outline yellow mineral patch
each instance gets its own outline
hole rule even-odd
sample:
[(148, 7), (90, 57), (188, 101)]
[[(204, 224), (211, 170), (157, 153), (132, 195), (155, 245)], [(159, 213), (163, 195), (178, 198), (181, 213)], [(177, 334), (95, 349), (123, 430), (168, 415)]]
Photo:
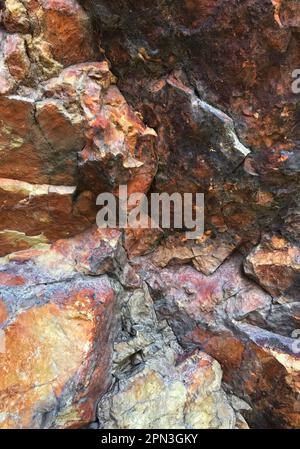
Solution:
[(23, 194), (29, 196), (34, 196), (47, 195), (51, 193), (55, 193), (61, 195), (69, 195), (74, 193), (76, 189), (76, 186), (57, 186), (45, 184), (33, 184), (17, 180), (4, 178), (0, 178), (0, 189), (12, 193), (19, 194)]
[(6, 241), (10, 244), (13, 245), (17, 246), (19, 243), (23, 243), (28, 245), (29, 246), (34, 246), (40, 244), (44, 244), (48, 243), (48, 241), (46, 237), (42, 234), (34, 236), (27, 236), (25, 233), (12, 230), (3, 230), (5, 231), (0, 231), (0, 240), (4, 239)]
[[(94, 322), (87, 320), (76, 320), (76, 304), (70, 305), (68, 310), (55, 304), (51, 303), (40, 307), (33, 308), (18, 315), (14, 323), (5, 330), (6, 340), (6, 352), (0, 355), (0, 395), (2, 420), (0, 424), (0, 428), (9, 428), (11, 424), (11, 412), (15, 421), (14, 427), (27, 427), (31, 425), (36, 403), (50, 405), (61, 393), (65, 384), (80, 369), (85, 358), (91, 348), (93, 341)], [(74, 319), (71, 319), (70, 310), (73, 306)], [(67, 412), (72, 415), (72, 409)]]

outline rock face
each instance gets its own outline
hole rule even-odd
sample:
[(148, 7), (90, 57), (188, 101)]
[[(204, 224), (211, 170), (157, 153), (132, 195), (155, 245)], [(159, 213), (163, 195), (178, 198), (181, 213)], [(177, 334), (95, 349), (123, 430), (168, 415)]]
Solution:
[(262, 241), (248, 256), (244, 264), (245, 272), (259, 282), (261, 286), (273, 296), (284, 301), (299, 301), (298, 281), (300, 273), (300, 267), (299, 263), (300, 257), (300, 249), (298, 245), (274, 234), (273, 236), (266, 236)]
[[(293, 333), (299, 319), (299, 303), (285, 304), (273, 303), (273, 298), (241, 273), (242, 256), (235, 256), (221, 266), (211, 277), (201, 274), (191, 267), (175, 267), (159, 270), (149, 260), (146, 264), (144, 259), (137, 261), (135, 267), (150, 287), (151, 294), (155, 300), (155, 308), (160, 319), (165, 319), (170, 323), (180, 343), (187, 351), (200, 348), (218, 360), (224, 370), (224, 383), (228, 391), (233, 391), (239, 397), (246, 401), (251, 408), (247, 413), (247, 419), (250, 425), (268, 427), (299, 427), (299, 368), (300, 356)], [(270, 417), (269, 408), (273, 409)]]
[[(1, 74), (3, 87), (0, 98), (1, 129), (0, 134), (0, 202), (1, 206), (0, 245), (1, 256), (19, 249), (28, 248), (38, 241), (49, 242), (75, 235), (86, 229), (95, 222), (97, 195), (102, 192), (113, 191), (121, 184), (128, 184), (130, 193), (148, 191), (156, 170), (156, 159), (155, 152), (156, 132), (143, 124), (127, 103), (116, 86), (116, 78), (112, 75), (106, 62), (96, 62), (97, 52), (94, 46), (88, 17), (75, 0), (65, 1), (29, 2), (26, 9), (20, 1), (8, 1), (3, 13), (0, 50), (3, 67)], [(30, 28), (23, 29), (26, 22)]]
[(241, 402), (235, 410), (221, 387), (222, 372), (219, 364), (206, 354), (196, 351), (191, 354), (184, 354), (177, 342), (175, 336), (166, 321), (157, 319), (153, 303), (146, 284), (123, 297), (121, 312), (123, 326), (118, 332), (114, 350), (114, 374), (115, 382), (107, 394), (103, 396), (98, 407), (98, 415), (101, 428), (133, 429), (140, 428), (149, 429), (184, 428), (188, 429), (209, 428), (238, 428), (247, 425), (239, 411), (248, 405)]
[[(171, 0), (129, 2), (124, 0), (7, 0), (0, 5), (0, 428), (52, 428), (91, 427), (120, 429), (153, 428), (300, 428), (300, 349), (299, 341), (300, 219), (299, 97), (292, 88), (293, 73), (300, 61), (300, 2), (283, 0)], [(205, 231), (196, 240), (186, 240), (185, 228), (129, 229), (98, 229), (95, 224), (98, 207), (95, 200), (100, 193), (111, 193), (117, 197), (121, 186), (126, 184), (129, 194), (176, 193), (205, 193)]]
[[(76, 245), (76, 240), (58, 242), (52, 247), (44, 245), (36, 249), (14, 253), (0, 260), (1, 314), (1, 328), (5, 336), (5, 352), (1, 354), (0, 383), (1, 411), (0, 428), (51, 428), (80, 427), (86, 425), (94, 419), (95, 407), (95, 396), (100, 395), (109, 385), (114, 331), (116, 324), (116, 305), (121, 286), (104, 274), (109, 270), (106, 260), (94, 269), (91, 262), (101, 245), (103, 249), (102, 254), (118, 240), (118, 236), (111, 233), (103, 237), (95, 232), (92, 236), (93, 245), (89, 246), (90, 235), (81, 237), (85, 242), (85, 254)], [(104, 275), (92, 278), (83, 275), (86, 271), (100, 274), (101, 270)], [(110, 239), (110, 244), (105, 244), (105, 237)]]

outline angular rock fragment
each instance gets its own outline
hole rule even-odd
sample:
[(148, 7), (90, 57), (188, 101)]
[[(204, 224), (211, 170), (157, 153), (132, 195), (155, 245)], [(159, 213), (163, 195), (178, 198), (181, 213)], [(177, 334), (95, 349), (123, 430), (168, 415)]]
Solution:
[[(61, 186), (32, 184), (12, 179), (0, 178), (0, 255), (4, 255), (18, 249), (24, 249), (29, 247), (36, 243), (35, 239), (47, 242), (51, 242), (58, 238), (65, 238), (78, 233), (88, 227), (91, 223), (85, 217), (73, 214), (73, 197), (76, 190), (76, 186)], [(24, 236), (23, 240), (20, 235)]]
[(238, 247), (240, 240), (239, 236), (233, 236), (226, 234), (220, 234), (215, 238), (211, 238), (207, 235), (204, 234), (198, 241), (187, 242), (184, 238), (169, 237), (154, 253), (152, 259), (154, 264), (163, 268), (170, 265), (182, 264), (192, 262), (196, 269), (207, 275), (213, 274)]
[(126, 262), (126, 258), (125, 253), (121, 245), (121, 234), (115, 230), (102, 230), (92, 227), (92, 228), (72, 238), (59, 240), (51, 245), (37, 242), (35, 248), (30, 249), (10, 254), (5, 257), (1, 258), (0, 267), (0, 279), (7, 280), (11, 277), (14, 286), (13, 279), (16, 278), (23, 284), (27, 282), (34, 284), (40, 284), (43, 278), (48, 283), (54, 283), (64, 280), (70, 279), (79, 273), (83, 275), (96, 276), (107, 274), (112, 274), (117, 275), (119, 269), (123, 268)]
[(288, 241), (284, 237), (274, 235), (272, 236), (265, 236), (260, 245), (255, 248), (248, 256), (244, 264), (245, 273), (253, 278), (266, 290), (275, 297), (282, 297), (281, 300), (294, 301), (299, 301), (300, 260), (300, 250), (299, 246)]
[(232, 237), (227, 235), (215, 238), (201, 245), (193, 247), (193, 254), (194, 256), (193, 263), (196, 269), (207, 275), (213, 274), (228, 257), (236, 250), (241, 239), (237, 236)]
[[(103, 428), (132, 429), (201, 429), (234, 428), (236, 421), (234, 412), (227, 400), (225, 394), (221, 389), (221, 372), (219, 364), (203, 353), (197, 353), (175, 367), (167, 363), (164, 367), (151, 361), (147, 363), (142, 371), (127, 380), (120, 380), (116, 389), (99, 404), (100, 422)], [(102, 418), (103, 408), (108, 414)], [(108, 418), (110, 413), (113, 419)]]
[(6, 29), (10, 32), (16, 32), (25, 33), (29, 32), (31, 27), (29, 18), (27, 12), (26, 8), (23, 3), (19, 0), (5, 0), (5, 6), (3, 20)]
[(42, 36), (44, 40), (50, 44), (54, 59), (64, 66), (68, 66), (87, 61), (95, 60), (97, 54), (94, 44), (90, 27), (90, 23), (87, 16), (79, 5), (77, 1), (73, 0), (65, 0), (61, 1), (51, 0), (43, 0), (43, 5), (42, 16), (40, 20), (40, 25), (42, 29)]
[(156, 248), (163, 236), (163, 232), (160, 228), (154, 229), (135, 229), (129, 228), (124, 231), (124, 248), (125, 248), (129, 258), (135, 258), (133, 257), (144, 255), (152, 251)]
[(14, 78), (19, 82), (25, 80), (29, 73), (30, 63), (26, 50), (26, 45), (24, 39), (18, 35), (11, 35), (6, 38), (5, 44), (5, 53), (4, 51), (5, 64), (7, 65), (10, 75)]

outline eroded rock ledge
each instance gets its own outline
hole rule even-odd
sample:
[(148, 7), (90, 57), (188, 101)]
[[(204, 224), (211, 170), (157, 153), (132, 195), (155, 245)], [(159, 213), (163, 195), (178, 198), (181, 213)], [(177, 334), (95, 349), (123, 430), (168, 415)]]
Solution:
[[(6, 0), (0, 7), (0, 326), (5, 336), (5, 352), (0, 354), (0, 428), (60, 428), (90, 426), (105, 428), (239, 428), (255, 427), (296, 428), (300, 425), (299, 291), (299, 97), (291, 92), (291, 73), (300, 61), (300, 8), (297, 2), (263, 0), (165, 1)], [(200, 192), (206, 195), (206, 231), (199, 241), (187, 242), (182, 231), (100, 230), (95, 227), (96, 197), (101, 192), (117, 193), (120, 184), (128, 186), (129, 192)]]

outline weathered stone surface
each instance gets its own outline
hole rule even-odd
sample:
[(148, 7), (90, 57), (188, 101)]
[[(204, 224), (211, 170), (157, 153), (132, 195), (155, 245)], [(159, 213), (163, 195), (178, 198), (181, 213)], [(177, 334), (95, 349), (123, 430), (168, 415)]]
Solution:
[(124, 296), (122, 310), (122, 328), (119, 332), (114, 348), (115, 354), (114, 360), (116, 381), (113, 387), (102, 399), (99, 404), (98, 413), (101, 428), (135, 429), (140, 428), (148, 429), (201, 428), (234, 428), (237, 422), (235, 413), (221, 387), (221, 380), (222, 374), (219, 364), (210, 357), (198, 351), (189, 355), (184, 355), (177, 343), (174, 335), (166, 322), (158, 321), (146, 285), (142, 289), (136, 290), (131, 294)]
[[(243, 428), (252, 427), (298, 428), (300, 424), (299, 357), (299, 263), (300, 219), (299, 96), (290, 88), (300, 59), (299, 2), (287, 0), (202, 0), (161, 0), (130, 2), (119, 0), (8, 0), (0, 2), (0, 255), (7, 255), (0, 259), (0, 328), (6, 332), (6, 352), (0, 355), (0, 428), (60, 428), (85, 426), (98, 417), (93, 427), (134, 428)], [(119, 185), (126, 184), (129, 193), (205, 193), (205, 234), (194, 241), (187, 241), (184, 229), (154, 229), (98, 230), (94, 225), (97, 212), (96, 196), (103, 191), (118, 194)]]
[[(252, 408), (247, 413), (247, 421), (253, 426), (298, 427), (300, 418), (298, 406), (299, 396), (299, 354), (295, 332), (299, 315), (299, 307), (272, 304), (272, 297), (242, 274), (242, 257), (236, 255), (223, 264), (213, 275), (207, 276), (200, 273), (191, 267), (182, 267), (176, 266), (159, 270), (148, 259), (137, 259), (133, 266), (149, 286), (159, 318), (168, 320), (183, 347), (190, 350), (196, 347), (206, 352), (219, 361), (224, 371), (224, 380), (226, 387), (245, 400)], [(268, 411), (270, 407), (274, 410), (271, 417)], [(257, 381), (258, 370), (261, 381)]]
[[(51, 247), (43, 246), (36, 249), (12, 254), (0, 260), (1, 314), (1, 328), (5, 335), (5, 353), (0, 354), (1, 363), (0, 390), (1, 403), (0, 412), (0, 428), (53, 428), (82, 427), (95, 419), (95, 398), (109, 387), (113, 339), (116, 320), (116, 301), (120, 288), (118, 284), (105, 276), (92, 278), (81, 276), (82, 272), (90, 272), (104, 273), (110, 271), (104, 249), (102, 253), (102, 263), (97, 253), (100, 247), (104, 248), (105, 244), (112, 249), (114, 244), (113, 238), (118, 239), (118, 235), (111, 232), (106, 235), (96, 232), (81, 238), (85, 241), (84, 252), (76, 240), (58, 242)], [(98, 266), (94, 267), (93, 257), (97, 257)], [(107, 244), (105, 238), (110, 240)]]
[(5, 62), (12, 77), (19, 81), (23, 81), (27, 77), (29, 70), (30, 66), (30, 62), (26, 52), (26, 48), (24, 39), (17, 35), (11, 35), (6, 38), (5, 44), (5, 53), (4, 51)]
[(143, 370), (128, 381), (119, 381), (118, 390), (108, 399), (109, 403), (103, 402), (100, 406), (110, 411), (113, 417), (112, 421), (108, 419), (102, 423), (104, 428), (134, 429), (180, 429), (234, 428), (235, 422), (235, 414), (226, 399), (224, 392), (220, 389), (221, 379), (221, 371), (219, 365), (207, 355), (199, 353), (194, 355), (176, 367), (167, 365), (163, 367), (148, 363)]
[(42, 0), (43, 13), (40, 21), (40, 25), (43, 31), (43, 39), (50, 44), (53, 54), (54, 59), (64, 66), (67, 66), (95, 59), (96, 54), (93, 41), (88, 18), (79, 5), (75, 0)]
[[(186, 267), (174, 266), (166, 269), (160, 270), (147, 261), (137, 259), (135, 262), (141, 276), (147, 280), (154, 292), (157, 290), (166, 295), (161, 304), (163, 314), (165, 302), (174, 313), (177, 309), (180, 315), (182, 309), (183, 320), (186, 313), (194, 324), (203, 322), (214, 327), (219, 325), (228, 318), (232, 320), (240, 320), (246, 318), (250, 312), (268, 309), (271, 305), (271, 297), (243, 275), (241, 271), (242, 256), (236, 255), (223, 264), (214, 274), (208, 276), (198, 272), (192, 267)], [(178, 323), (178, 328), (175, 335), (187, 331)], [(156, 305), (160, 308), (160, 301)]]
[[(24, 182), (4, 178), (0, 178), (0, 255), (4, 255), (14, 250), (27, 248), (33, 245), (36, 239), (46, 242), (54, 241), (58, 238), (66, 238), (79, 232), (91, 225), (90, 221), (84, 217), (73, 213), (73, 198), (76, 188), (75, 186), (62, 186), (31, 184)], [(18, 235), (24, 235), (23, 243), (18, 239)], [(16, 238), (12, 238), (15, 234)]]
[(299, 246), (288, 241), (284, 237), (274, 235), (272, 236), (266, 236), (258, 247), (255, 248), (248, 256), (244, 264), (245, 272), (252, 277), (266, 290), (276, 297), (282, 296), (288, 301), (299, 301), (300, 298), (299, 293), (300, 265), (300, 250)]
[(6, 29), (10, 32), (30, 32), (30, 21), (28, 16), (27, 11), (24, 5), (21, 1), (17, 0), (5, 0), (5, 8), (3, 17), (3, 21)]
[(237, 236), (248, 249), (259, 241), (261, 231), (272, 225), (278, 214), (299, 191), (299, 161), (298, 154), (299, 140), (298, 111), (299, 97), (292, 92), (292, 73), (297, 67), (300, 56), (297, 19), (292, 19), (299, 8), (294, 2), (273, 2), (269, 0), (248, 0), (242, 3), (235, 0), (202, 2), (178, 1), (160, 1), (136, 3), (128, 10), (124, 2), (101, 0), (94, 1), (82, 0), (82, 4), (90, 14), (96, 30), (100, 32), (102, 45), (118, 76), (120, 88), (143, 116), (146, 123), (157, 131), (159, 162), (158, 171), (153, 184), (153, 191), (205, 192), (206, 196), (206, 228), (215, 236), (227, 230)]
[(124, 231), (124, 248), (125, 248), (129, 258), (133, 258), (137, 256), (141, 256), (153, 251), (153, 249), (157, 247), (163, 237), (163, 231), (160, 229), (131, 229), (129, 228)]
[(238, 247), (240, 240), (238, 236), (232, 236), (224, 234), (221, 234), (215, 238), (210, 237), (211, 233), (209, 232), (205, 234), (197, 241), (187, 242), (186, 238), (181, 236), (177, 238), (173, 236), (168, 238), (158, 249), (153, 255), (152, 259), (155, 265), (161, 267), (165, 267), (172, 264), (187, 263), (192, 262), (196, 269), (207, 275), (213, 274), (216, 270)]
[(156, 134), (142, 122), (130, 107), (115, 85), (116, 80), (110, 71), (107, 62), (92, 62), (97, 58), (88, 17), (75, 0), (31, 2), (25, 4), (11, 0), (7, 4), (2, 15), (4, 27), (9, 33), (1, 30), (0, 54), (4, 56), (0, 68), (0, 171), (1, 185), (0, 212), (1, 218), (0, 251), (1, 255), (20, 249), (25, 249), (40, 241), (45, 242), (76, 235), (95, 223), (97, 195), (104, 191), (117, 191), (119, 184), (128, 184), (129, 193), (137, 191), (148, 192), (155, 174), (157, 165), (155, 153)]
[[(82, 0), (81, 2), (91, 13), (95, 22), (100, 23), (102, 43), (109, 58), (120, 74), (120, 83), (122, 90), (127, 93), (146, 110), (153, 109), (153, 104), (149, 95), (149, 84), (155, 81), (160, 82), (166, 73), (170, 73), (176, 67), (183, 67), (192, 84), (199, 92), (232, 112), (237, 119), (237, 125), (251, 145), (272, 147), (274, 142), (282, 140), (284, 128), (289, 136), (288, 140), (293, 138), (291, 131), (297, 117), (296, 105), (299, 100), (290, 90), (290, 74), (297, 66), (299, 58), (299, 35), (297, 31), (297, 13), (300, 7), (294, 1), (248, 0), (242, 3), (235, 0), (224, 2), (220, 0), (203, 2), (174, 0), (171, 4), (168, 0), (133, 5), (129, 12), (124, 2), (101, 0), (96, 1)], [(277, 58), (276, 67), (272, 62), (275, 54)], [(281, 115), (284, 106), (286, 115)], [(233, 29), (235, 34), (230, 33)]]
[(101, 230), (94, 227), (89, 230), (73, 238), (58, 240), (54, 244), (50, 245), (43, 242), (36, 242), (35, 248), (10, 254), (1, 259), (0, 268), (0, 278), (3, 282), (10, 281), (13, 286), (15, 277), (22, 285), (27, 282), (34, 284), (41, 284), (43, 279), (48, 283), (55, 282), (68, 279), (77, 273), (92, 276), (98, 276), (104, 274), (112, 274), (125, 264), (126, 260), (123, 249), (121, 245), (121, 235), (118, 231), (112, 230)]

